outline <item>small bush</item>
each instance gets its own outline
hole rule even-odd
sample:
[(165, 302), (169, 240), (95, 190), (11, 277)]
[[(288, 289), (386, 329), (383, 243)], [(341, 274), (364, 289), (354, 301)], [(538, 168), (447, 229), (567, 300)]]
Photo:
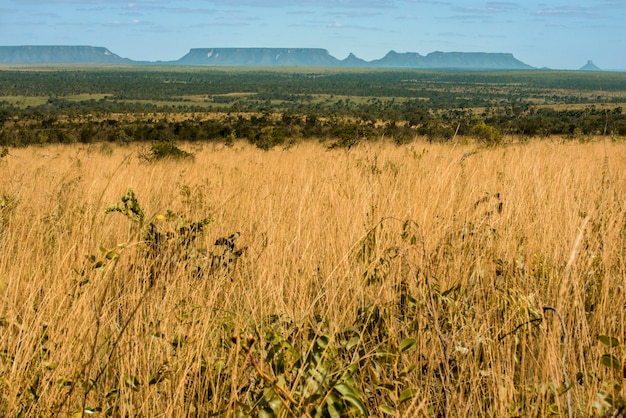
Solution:
[(141, 154), (140, 157), (145, 160), (152, 161), (166, 159), (182, 160), (183, 159), (194, 159), (194, 154), (183, 150), (179, 148), (171, 141), (158, 141), (153, 143), (149, 151)]
[(472, 132), (477, 139), (486, 143), (489, 145), (497, 145), (501, 143), (503, 138), (502, 134), (497, 128), (488, 125), (481, 121), (473, 127)]

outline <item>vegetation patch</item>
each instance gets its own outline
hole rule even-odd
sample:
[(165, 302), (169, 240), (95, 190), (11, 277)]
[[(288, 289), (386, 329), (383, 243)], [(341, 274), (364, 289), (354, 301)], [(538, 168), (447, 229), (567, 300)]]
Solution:
[[(626, 137), (626, 114), (622, 111), (626, 97), (624, 73), (579, 73), (551, 71), (472, 72), (397, 70), (283, 70), (261, 71), (255, 69), (226, 71), (215, 69), (139, 69), (35, 70), (0, 70), (0, 145), (20, 146), (33, 144), (118, 141), (122, 130), (124, 141), (194, 141), (229, 142), (242, 138), (265, 149), (306, 140), (336, 140), (336, 134), (357, 125), (367, 139), (376, 140), (382, 137), (400, 144), (422, 137), (434, 142), (445, 142), (461, 137), (478, 137), (490, 145), (558, 135), (579, 141), (595, 135)], [(604, 89), (598, 91), (598, 76)], [(119, 114), (128, 115), (120, 121)]]
[(183, 150), (170, 141), (156, 141), (150, 147), (149, 151), (140, 153), (140, 158), (146, 161), (155, 161), (165, 159), (179, 160), (188, 159), (193, 159), (194, 155), (191, 153)]

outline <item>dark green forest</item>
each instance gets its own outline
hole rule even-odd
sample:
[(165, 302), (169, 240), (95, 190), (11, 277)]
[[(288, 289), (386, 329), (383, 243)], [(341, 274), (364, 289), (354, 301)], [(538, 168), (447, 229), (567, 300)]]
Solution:
[(459, 136), (470, 136), (490, 144), (497, 144), (509, 139), (524, 139), (556, 135), (579, 140), (599, 135), (626, 136), (626, 115), (622, 112), (626, 98), (626, 73), (558, 71), (516, 71), (482, 72), (400, 70), (293, 68), (288, 69), (128, 67), (51, 67), (0, 68), (0, 146), (22, 146), (33, 144), (111, 141), (121, 143), (140, 141), (217, 141), (229, 143), (244, 138), (264, 149), (305, 139), (327, 140), (338, 146), (348, 145), (356, 140), (386, 138), (397, 143), (411, 141), (420, 135), (430, 141), (448, 141)]

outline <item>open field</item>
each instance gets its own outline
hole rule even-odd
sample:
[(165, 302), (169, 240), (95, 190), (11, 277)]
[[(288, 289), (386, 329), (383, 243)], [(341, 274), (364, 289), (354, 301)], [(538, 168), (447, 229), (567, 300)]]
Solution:
[(0, 161), (0, 414), (4, 416), (172, 416), (550, 416), (608, 416), (624, 406), (626, 238), (626, 143), (597, 137), (590, 142), (547, 140), (491, 148), (476, 144), (412, 142), (398, 147), (384, 141), (364, 141), (349, 149), (328, 149), (314, 141), (264, 151), (238, 140), (231, 147), (203, 142), (178, 144), (195, 155), (194, 159), (145, 162), (143, 146), (102, 143), (13, 148)]

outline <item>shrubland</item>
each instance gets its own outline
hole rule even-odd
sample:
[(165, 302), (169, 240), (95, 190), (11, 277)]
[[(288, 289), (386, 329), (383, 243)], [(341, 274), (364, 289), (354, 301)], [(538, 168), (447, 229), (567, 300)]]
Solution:
[[(227, 144), (200, 142), (119, 145), (114, 143), (33, 146), (6, 149), (0, 162), (0, 416), (514, 416), (616, 416), (624, 413), (626, 234), (626, 148), (623, 141), (595, 137), (585, 141), (546, 140), (487, 147), (483, 141), (452, 141), (445, 144), (414, 140), (398, 147), (388, 141), (357, 141), (326, 147), (316, 142), (299, 142), (265, 151), (236, 139)], [(493, 135), (487, 126), (475, 132)]]
[(433, 142), (445, 142), (464, 136), (498, 144), (504, 139), (525, 140), (556, 135), (576, 140), (587, 140), (598, 135), (620, 137), (626, 136), (626, 116), (624, 112), (626, 73), (614, 72), (530, 71), (509, 71), (489, 72), (352, 69), (292, 68), (120, 67), (35, 67), (20, 68), (0, 67), (0, 146), (20, 146), (64, 143), (190, 141), (225, 143), (243, 139), (263, 149), (286, 145), (292, 140), (351, 140), (358, 137), (376, 140), (382, 136), (398, 144), (409, 142), (419, 135)]

